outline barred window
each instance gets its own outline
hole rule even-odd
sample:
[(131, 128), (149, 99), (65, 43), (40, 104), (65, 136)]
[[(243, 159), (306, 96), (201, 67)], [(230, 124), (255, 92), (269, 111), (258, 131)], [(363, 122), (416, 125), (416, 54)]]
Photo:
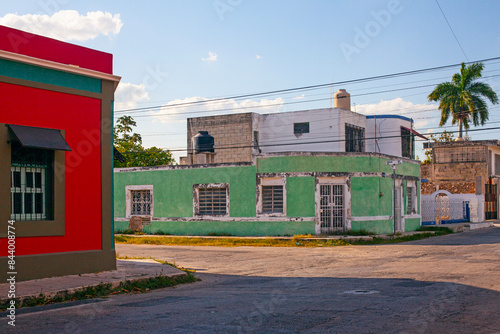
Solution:
[(34, 221), (49, 220), (53, 218), (53, 193), (54, 189), (53, 174), (54, 151), (50, 150), (39, 149), (23, 147), (17, 142), (11, 142), (11, 219), (22, 221)]
[(151, 210), (152, 198), (150, 190), (132, 190), (131, 193), (132, 206), (131, 211), (131, 215), (151, 215)]
[(407, 191), (406, 195), (407, 199), (407, 205), (406, 212), (407, 214), (411, 214), (416, 213), (416, 203), (417, 199), (416, 192), (416, 187), (414, 182), (409, 181), (407, 185)]
[(402, 153), (402, 157), (404, 157), (414, 159), (415, 157), (415, 148), (414, 150), (415, 135), (405, 128), (401, 127), (401, 137)]
[(283, 190), (283, 185), (263, 185), (262, 188), (262, 213), (283, 213), (283, 205), (284, 201)]
[(227, 187), (222, 187), (218, 188), (197, 188), (198, 198), (198, 204), (196, 214), (199, 215), (224, 215), (228, 214), (227, 205)]
[(345, 123), (345, 152), (365, 152), (365, 130), (364, 128), (349, 124)]
[(309, 132), (309, 122), (304, 122), (300, 123), (294, 123), (294, 134), (310, 133)]

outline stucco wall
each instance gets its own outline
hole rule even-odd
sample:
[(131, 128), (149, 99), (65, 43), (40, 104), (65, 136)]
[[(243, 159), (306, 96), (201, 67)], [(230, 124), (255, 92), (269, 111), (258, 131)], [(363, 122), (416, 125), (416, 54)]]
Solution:
[[(317, 230), (317, 184), (320, 179), (331, 178), (345, 180), (346, 192), (346, 203), (350, 203), (346, 211), (346, 221), (352, 229), (364, 229), (380, 233), (388, 233), (392, 232), (392, 212), (392, 170), (384, 164), (390, 157), (366, 154), (293, 155), (287, 156), (270, 156), (258, 158), (255, 165), (244, 165), (222, 166), (209, 165), (198, 168), (187, 166), (178, 166), (155, 168), (120, 169), (115, 172), (115, 230), (119, 231), (128, 228), (128, 220), (125, 216), (125, 187), (129, 185), (153, 185), (154, 199), (154, 216), (150, 225), (144, 229), (153, 232), (162, 231), (166, 233), (200, 235), (211, 233), (222, 233), (236, 235), (281, 235), (313, 233)], [(193, 184), (224, 183), (229, 184), (230, 216), (214, 219), (200, 219), (193, 216)], [(280, 177), (285, 180), (286, 190), (286, 215), (279, 217), (257, 215), (258, 177)], [(398, 166), (397, 175), (398, 179), (411, 180), (418, 183), (420, 172), (418, 163), (406, 162)], [(419, 215), (406, 218), (411, 219), (405, 229), (410, 230), (416, 229), (420, 222)], [(403, 182), (403, 193), (407, 184)]]

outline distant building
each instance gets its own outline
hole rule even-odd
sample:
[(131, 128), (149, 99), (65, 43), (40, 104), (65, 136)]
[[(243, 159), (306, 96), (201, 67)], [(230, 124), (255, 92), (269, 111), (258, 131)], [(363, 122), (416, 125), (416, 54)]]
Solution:
[(114, 93), (120, 78), (112, 74), (112, 55), (5, 27), (0, 26), (0, 246), (1, 279), (4, 283), (7, 274), (9, 221), (14, 221), (16, 268), (16, 280), (22, 280), (116, 269), (116, 262), (112, 231), (112, 117)]
[[(344, 103), (333, 108), (261, 115), (254, 113), (223, 115), (188, 119), (187, 125), (189, 154), (186, 165), (115, 169), (115, 232), (131, 228), (136, 217), (142, 218), (142, 231), (186, 235), (228, 234), (235, 235), (279, 235), (340, 233), (350, 230), (365, 230), (381, 233), (416, 230), (420, 225), (420, 162), (412, 159), (414, 148), (412, 120), (404, 117), (387, 115), (370, 118), (351, 111), (347, 92), (340, 91)], [(393, 191), (392, 168), (385, 163), (398, 159)]]
[[(432, 163), (421, 167), (421, 176), (429, 182), (422, 183), (422, 194), (425, 199), (433, 203), (437, 194), (449, 201), (448, 197), (453, 197), (460, 202), (456, 210), (463, 211), (461, 203), (466, 203), (470, 211), (470, 219), (475, 222), (479, 221), (498, 219), (498, 187), (500, 176), (500, 142), (496, 140), (481, 140), (479, 141), (461, 141), (428, 143), (427, 147), (432, 149)], [(429, 220), (435, 216), (433, 206), (425, 219)], [(450, 219), (450, 215), (445, 213), (443, 220)]]

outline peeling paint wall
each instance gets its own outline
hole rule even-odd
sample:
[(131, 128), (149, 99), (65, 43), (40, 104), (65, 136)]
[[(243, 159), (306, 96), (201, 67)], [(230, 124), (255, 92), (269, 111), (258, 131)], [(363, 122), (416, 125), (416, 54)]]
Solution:
[[(392, 170), (384, 163), (392, 158), (389, 156), (365, 153), (361, 154), (300, 154), (296, 152), (285, 156), (270, 156), (258, 158), (255, 165), (207, 166), (199, 168), (176, 166), (153, 169), (122, 169), (115, 171), (115, 230), (125, 230), (128, 226), (128, 220), (125, 215), (127, 186), (153, 185), (154, 189), (154, 216), (149, 226), (144, 229), (153, 232), (160, 231), (173, 234), (205, 235), (209, 233), (221, 233), (235, 235), (285, 235), (318, 233), (318, 184), (330, 179), (345, 185), (346, 225), (348, 229), (363, 229), (380, 233), (392, 233)], [(193, 188), (200, 184), (223, 184), (229, 188), (229, 215), (213, 217), (196, 217), (193, 208)], [(263, 215), (258, 212), (259, 191), (263, 179), (273, 179), (282, 180), (286, 202), (285, 214), (275, 214)], [(417, 184), (417, 203), (421, 202), (418, 190), (419, 185), (420, 165), (417, 161), (405, 160), (403, 164), (398, 166), (396, 178), (405, 189), (408, 179)], [(415, 230), (420, 224), (420, 209), (417, 204), (417, 214), (407, 217), (406, 230)]]

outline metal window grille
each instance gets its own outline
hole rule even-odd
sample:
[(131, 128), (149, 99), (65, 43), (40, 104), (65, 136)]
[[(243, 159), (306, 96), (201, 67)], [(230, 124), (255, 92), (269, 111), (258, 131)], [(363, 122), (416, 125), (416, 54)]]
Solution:
[(151, 200), (152, 198), (150, 190), (132, 190), (131, 193), (132, 202), (132, 206), (131, 215), (151, 215)]
[(416, 194), (415, 187), (407, 187), (407, 214), (414, 213), (416, 213), (416, 209), (415, 205), (416, 199)]
[(410, 131), (404, 128), (401, 128), (401, 135), (402, 155), (404, 157), (414, 159), (414, 135), (410, 133)]
[(17, 220), (30, 221), (44, 220), (46, 217), (45, 211), (47, 198), (46, 193), (46, 180), (45, 176), (46, 172), (46, 168), (15, 167), (11, 167), (11, 219)]
[(345, 123), (345, 152), (365, 152), (365, 130), (364, 128), (349, 124)]
[(197, 215), (227, 215), (227, 188), (198, 188), (198, 198), (199, 202)]
[(18, 142), (11, 142), (11, 219), (21, 221), (35, 221), (48, 220), (52, 219), (53, 209), (53, 167), (54, 155), (53, 151), (29, 148), (22, 147)]
[(283, 201), (283, 185), (272, 185), (270, 186), (262, 186), (262, 213), (283, 213), (283, 206), (284, 208)]
[(309, 122), (305, 122), (301, 123), (294, 123), (294, 134), (310, 133), (309, 132)]
[(328, 185), (320, 185), (320, 220), (322, 232), (327, 232), (343, 231), (345, 228), (344, 203), (344, 185), (339, 185), (330, 184)]

